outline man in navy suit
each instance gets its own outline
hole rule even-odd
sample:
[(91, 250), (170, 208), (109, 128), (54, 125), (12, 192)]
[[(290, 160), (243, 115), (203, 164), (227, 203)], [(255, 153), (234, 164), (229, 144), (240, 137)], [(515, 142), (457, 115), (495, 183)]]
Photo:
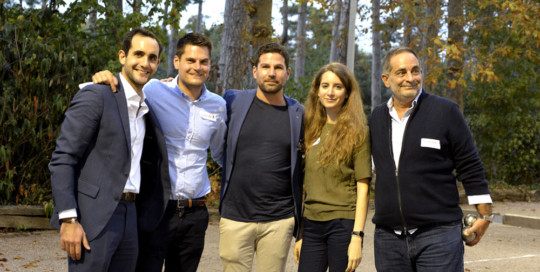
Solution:
[(162, 215), (170, 191), (168, 178), (167, 155), (159, 124), (144, 101), (143, 86), (156, 71), (162, 47), (155, 35), (147, 30), (138, 28), (126, 33), (122, 48), (118, 53), (122, 71), (117, 77), (120, 83), (115, 94), (109, 86), (92, 84), (82, 89), (75, 95), (66, 113), (50, 164), (51, 178), (55, 210), (50, 224), (60, 230), (61, 246), (68, 254), (69, 271), (134, 271), (138, 255), (137, 218), (139, 212), (140, 229), (153, 229)]
[(289, 56), (285, 48), (276, 42), (260, 46), (254, 59), (253, 75), (258, 85), (258, 89), (245, 91), (231, 90), (223, 94), (227, 103), (228, 129), (222, 181), (220, 211), (221, 215), (220, 228), (220, 256), (222, 260), (224, 271), (250, 271), (254, 253), (257, 253), (258, 271), (284, 271), (292, 236), (297, 232), (299, 219), (301, 215), (302, 190), (300, 144), (303, 134), (302, 128), (303, 108), (296, 100), (284, 96), (283, 88), (290, 75)]

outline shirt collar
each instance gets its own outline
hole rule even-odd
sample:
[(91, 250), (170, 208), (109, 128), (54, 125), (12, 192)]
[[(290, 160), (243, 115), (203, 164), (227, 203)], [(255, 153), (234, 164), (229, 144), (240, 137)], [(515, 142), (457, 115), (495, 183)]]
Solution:
[[(169, 83), (173, 84), (178, 89), (182, 96), (189, 99), (189, 96), (184, 93), (180, 88), (178, 85), (178, 76), (179, 78), (178, 74), (174, 79), (174, 80)], [(201, 101), (205, 100), (208, 94), (207, 93), (206, 85), (204, 84), (203, 84), (200, 97), (196, 100), (194, 101)]]
[[(423, 90), (421, 89), (417, 96), (415, 98), (412, 103), (411, 109), (415, 107), (417, 105), (419, 97), (422, 94)], [(387, 106), (390, 111), (393, 109), (393, 96), (391, 96), (387, 103)]]
[(127, 101), (137, 102), (140, 106), (140, 104), (144, 103), (145, 95), (144, 97), (144, 92), (141, 91), (141, 95), (139, 96), (138, 94), (121, 73), (120, 74), (120, 78), (122, 85)]

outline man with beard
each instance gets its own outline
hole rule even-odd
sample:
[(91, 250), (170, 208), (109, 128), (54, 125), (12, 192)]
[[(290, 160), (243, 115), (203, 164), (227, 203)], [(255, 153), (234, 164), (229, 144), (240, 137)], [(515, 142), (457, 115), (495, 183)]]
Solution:
[(259, 48), (254, 59), (253, 75), (258, 85), (257, 89), (244, 91), (230, 90), (225, 93), (224, 97), (227, 103), (228, 129), (222, 181), (220, 211), (221, 215), (220, 228), (220, 256), (222, 260), (224, 271), (250, 271), (255, 251), (257, 255), (258, 271), (284, 271), (292, 235), (296, 234), (301, 213), (301, 171), (300, 142), (303, 137), (302, 125), (303, 115), (303, 107), (295, 100), (284, 96), (283, 88), (290, 75), (289, 56), (285, 48), (277, 43), (270, 43)]

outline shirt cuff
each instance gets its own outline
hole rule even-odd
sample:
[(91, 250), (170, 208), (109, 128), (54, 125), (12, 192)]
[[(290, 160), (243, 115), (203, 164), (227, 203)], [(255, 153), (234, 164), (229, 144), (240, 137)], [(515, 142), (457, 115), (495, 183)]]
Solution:
[(485, 194), (483, 195), (474, 195), (468, 196), (468, 201), (469, 205), (473, 205), (480, 204), (488, 203), (493, 204), (490, 194)]
[(59, 212), (59, 219), (70, 218), (77, 218), (77, 213), (76, 209), (70, 209), (63, 211)]
[(78, 85), (80, 90), (81, 89), (82, 89), (87, 86), (93, 84), (93, 82), (84, 82), (86, 83), (82, 83)]

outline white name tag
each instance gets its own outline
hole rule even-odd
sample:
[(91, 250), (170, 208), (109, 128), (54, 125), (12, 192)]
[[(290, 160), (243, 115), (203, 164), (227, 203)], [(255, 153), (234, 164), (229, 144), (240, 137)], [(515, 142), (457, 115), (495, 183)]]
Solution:
[(201, 118), (208, 120), (215, 121), (217, 120), (217, 114), (212, 114), (207, 112), (201, 111), (200, 114)]
[(422, 138), (421, 141), (421, 147), (424, 147), (438, 149), (440, 150), (440, 141), (436, 139)]
[(320, 143), (320, 138), (318, 138), (313, 144), (312, 146), (314, 146)]

